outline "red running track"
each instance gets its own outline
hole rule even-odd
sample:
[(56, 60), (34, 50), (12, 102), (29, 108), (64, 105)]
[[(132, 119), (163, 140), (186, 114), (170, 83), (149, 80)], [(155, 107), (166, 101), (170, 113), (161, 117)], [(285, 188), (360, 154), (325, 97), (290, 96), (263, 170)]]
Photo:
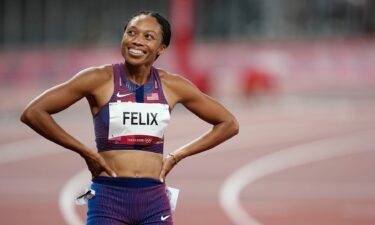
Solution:
[[(244, 166), (270, 155), (294, 148), (303, 150), (303, 146), (324, 140), (339, 140), (332, 145), (327, 147), (327, 151), (340, 147), (340, 141), (363, 133), (375, 135), (375, 91), (314, 93), (253, 99), (231, 99), (223, 102), (237, 115), (241, 125), (240, 135), (211, 151), (184, 160), (172, 171), (167, 181), (170, 186), (178, 187), (181, 191), (177, 209), (173, 216), (177, 225), (205, 224), (223, 225), (237, 224), (231, 217), (231, 212), (224, 210), (219, 201), (220, 191), (229, 177)], [(317, 224), (342, 225), (375, 225), (375, 177), (373, 173), (375, 166), (375, 138), (365, 143), (371, 149), (358, 149), (351, 154), (342, 155), (273, 171), (268, 175), (260, 177), (247, 185), (239, 192), (241, 208), (260, 225), (313, 225)], [(5, 103), (1, 110), (0, 131), (0, 175), (1, 179), (0, 192), (0, 224), (22, 225), (27, 224), (66, 224), (59, 207), (59, 198), (62, 189), (70, 179), (84, 168), (84, 161), (74, 154), (39, 137), (19, 122), (18, 117), (23, 107), (32, 98), (24, 93), (19, 96), (14, 96), (12, 103)], [(177, 108), (172, 115), (172, 120), (166, 135), (166, 152), (171, 151), (210, 128), (183, 108)], [(56, 116), (62, 126), (89, 146), (94, 146), (92, 123), (87, 104), (83, 102)], [(81, 219), (85, 219), (85, 207), (75, 207)], [(314, 153), (323, 149), (313, 149), (305, 154), (314, 158)], [(1, 101), (5, 100), (6, 95), (2, 93)], [(262, 173), (255, 170), (248, 173)]]

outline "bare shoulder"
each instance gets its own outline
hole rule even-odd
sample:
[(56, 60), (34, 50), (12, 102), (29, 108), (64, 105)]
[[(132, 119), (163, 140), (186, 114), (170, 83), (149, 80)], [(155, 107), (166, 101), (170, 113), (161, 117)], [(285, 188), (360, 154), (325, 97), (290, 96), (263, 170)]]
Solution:
[(203, 93), (190, 81), (183, 76), (178, 74), (171, 73), (165, 70), (161, 69), (158, 68), (158, 72), (163, 85), (163, 89), (167, 89), (168, 92), (174, 97), (176, 102), (184, 102), (184, 101), (192, 98), (195, 97), (201, 96)]
[(109, 65), (104, 65), (96, 67), (90, 67), (83, 70), (79, 72), (75, 75), (67, 82), (71, 84), (71, 85), (75, 85), (79, 86), (84, 89), (88, 92), (91, 92), (103, 85), (112, 81), (113, 79), (113, 71), (112, 66), (108, 64)]
[(158, 68), (158, 71), (161, 81), (170, 88), (175, 89), (179, 89), (185, 87), (195, 87), (195, 85), (193, 83), (183, 76), (178, 74), (172, 73), (163, 69)]
[(113, 70), (111, 65), (101, 65), (103, 66), (94, 67), (90, 67), (83, 70), (77, 73), (72, 79), (80, 79), (96, 81), (94, 80), (103, 81), (104, 81), (112, 79), (113, 74)]

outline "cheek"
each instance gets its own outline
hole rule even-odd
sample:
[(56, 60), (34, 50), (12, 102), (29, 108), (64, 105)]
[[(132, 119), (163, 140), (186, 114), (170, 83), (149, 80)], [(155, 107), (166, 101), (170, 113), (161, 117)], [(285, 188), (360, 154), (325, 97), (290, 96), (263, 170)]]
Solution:
[(121, 41), (121, 45), (123, 45), (128, 44), (130, 40), (129, 36), (128, 36), (124, 34), (122, 37)]
[(127, 42), (127, 38), (123, 37), (121, 41), (121, 44), (122, 46), (126, 44)]
[(121, 51), (124, 52), (125, 48), (124, 42), (121, 42)]
[(125, 50), (126, 46), (127, 46), (129, 41), (127, 40), (129, 39), (123, 38), (121, 41), (121, 49), (124, 50)]
[(151, 45), (153, 46), (151, 47), (154, 53), (157, 54), (158, 54), (159, 50), (160, 52), (161, 47), (159, 43), (155, 43)]
[(121, 42), (121, 54), (124, 58), (126, 54), (126, 48), (124, 42)]

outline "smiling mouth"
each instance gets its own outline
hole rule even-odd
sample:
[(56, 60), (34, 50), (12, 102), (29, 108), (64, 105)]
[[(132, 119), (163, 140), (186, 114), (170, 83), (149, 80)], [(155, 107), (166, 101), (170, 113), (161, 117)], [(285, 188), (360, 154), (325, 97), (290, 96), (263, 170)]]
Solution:
[(130, 55), (137, 56), (142, 56), (146, 53), (141, 50), (132, 48), (129, 48), (128, 51)]

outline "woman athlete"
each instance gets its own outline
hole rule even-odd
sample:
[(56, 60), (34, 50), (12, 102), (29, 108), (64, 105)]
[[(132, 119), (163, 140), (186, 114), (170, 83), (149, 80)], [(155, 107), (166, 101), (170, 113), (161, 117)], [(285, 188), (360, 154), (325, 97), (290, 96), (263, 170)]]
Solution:
[[(79, 154), (85, 161), (92, 175), (92, 188), (97, 194), (88, 202), (87, 224), (91, 225), (102, 224), (132, 224), (136, 225), (151, 224), (173, 224), (164, 181), (166, 176), (177, 163), (187, 157), (210, 149), (237, 134), (239, 129), (238, 123), (234, 116), (218, 102), (203, 93), (195, 86), (183, 77), (152, 66), (155, 61), (168, 47), (171, 35), (169, 22), (156, 12), (140, 12), (129, 20), (125, 27), (121, 43), (121, 52), (124, 59), (123, 63), (90, 68), (81, 71), (68, 81), (46, 91), (31, 102), (26, 108), (20, 120), (46, 138)], [(163, 159), (164, 132), (169, 120), (171, 111), (179, 103), (203, 120), (213, 125), (211, 129), (196, 139), (169, 154)], [(91, 150), (60, 127), (50, 116), (67, 108), (82, 98), (87, 98), (93, 116), (98, 152)]]

